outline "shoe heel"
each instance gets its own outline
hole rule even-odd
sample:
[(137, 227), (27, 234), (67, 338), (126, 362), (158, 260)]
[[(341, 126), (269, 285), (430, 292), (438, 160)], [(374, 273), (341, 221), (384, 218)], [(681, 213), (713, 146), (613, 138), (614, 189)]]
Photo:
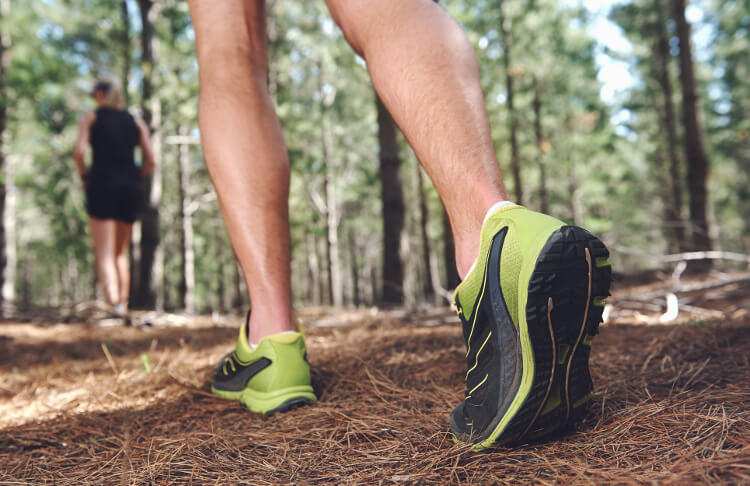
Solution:
[(307, 385), (302, 385), (275, 390), (272, 392), (261, 392), (247, 388), (242, 394), (239, 401), (248, 409), (253, 412), (268, 415), (278, 412), (284, 412), (305, 404), (314, 403), (317, 399), (311, 386)]
[[(611, 268), (608, 251), (602, 242), (586, 230), (573, 226), (565, 226), (552, 235), (540, 256), (530, 283), (527, 317), (537, 367), (533, 397), (540, 397), (532, 403), (536, 413), (518, 435), (536, 438), (570, 428), (583, 419), (593, 387), (589, 366), (591, 339), (597, 333), (602, 317), (604, 299), (608, 296), (611, 279)], [(554, 401), (560, 405), (545, 408), (548, 401)]]

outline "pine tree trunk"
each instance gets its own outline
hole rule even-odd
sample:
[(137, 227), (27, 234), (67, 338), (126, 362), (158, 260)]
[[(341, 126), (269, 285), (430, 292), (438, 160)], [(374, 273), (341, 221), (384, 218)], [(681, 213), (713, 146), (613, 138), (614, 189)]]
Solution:
[(430, 258), (431, 248), (428, 231), (429, 215), (424, 186), (424, 177), (421, 167), (416, 164), (417, 194), (419, 202), (419, 227), (420, 231), (423, 274), (424, 279), (423, 284), (423, 298), (428, 301), (434, 297), (433, 279)]
[(326, 207), (324, 215), (326, 234), (324, 249), (326, 268), (326, 304), (330, 305), (334, 305), (334, 294), (333, 265), (332, 248), (330, 234), (330, 223), (329, 210), (330, 212), (328, 197), (330, 193), (329, 188), (330, 178), (329, 180), (328, 170), (324, 175), (323, 186), (323, 190), (326, 202), (325, 203)]
[[(318, 286), (319, 304), (330, 304), (332, 300), (332, 297), (330, 293), (331, 287), (327, 278), (328, 274), (327, 271), (328, 267), (326, 255), (327, 244), (327, 240), (323, 240), (323, 249), (321, 252), (321, 245), (316, 236), (313, 241), (315, 245), (314, 247), (316, 254), (316, 260), (318, 263), (317, 284)], [(326, 271), (324, 279), (324, 271), (323, 262), (326, 266), (325, 269)]]
[(334, 162), (331, 156), (331, 146), (327, 124), (323, 92), (324, 76), (323, 66), (319, 64), (318, 90), (320, 97), (320, 114), (321, 118), (320, 127), (320, 135), (323, 160), (325, 165), (324, 186), (325, 212), (327, 235), (327, 247), (326, 252), (328, 268), (329, 303), (336, 306), (343, 305), (343, 290), (340, 259), (338, 228), (340, 219), (338, 204), (336, 198), (335, 183), (333, 179), (334, 169)]
[(404, 298), (403, 291), (404, 275), (400, 252), (401, 237), (404, 225), (404, 199), (400, 171), (399, 149), (397, 137), (397, 128), (391, 116), (382, 102), (376, 94), (379, 152), (379, 175), (381, 183), (383, 234), (382, 290), (381, 301), (385, 304), (401, 304)]
[[(691, 28), (685, 17), (686, 0), (673, 0), (673, 12), (679, 44), (680, 83), (682, 90), (682, 121), (684, 129), (684, 147), (687, 166), (687, 180), (689, 196), (689, 213), (692, 226), (691, 237), (694, 250), (703, 251), (712, 249), (707, 213), (707, 184), (709, 165), (709, 161), (703, 145), (703, 136), (698, 113), (698, 98), (694, 70), (691, 43)], [(706, 269), (709, 265), (707, 261), (699, 266)]]
[(673, 96), (673, 88), (669, 70), (670, 53), (669, 40), (666, 29), (666, 21), (662, 6), (662, 0), (656, 0), (654, 4), (657, 15), (656, 22), (656, 39), (653, 50), (654, 63), (657, 81), (660, 87), (662, 96), (662, 107), (660, 119), (661, 128), (665, 138), (667, 161), (666, 186), (669, 190), (665, 202), (665, 226), (669, 247), (672, 252), (678, 252), (686, 250), (685, 243), (684, 221), (682, 216), (683, 208), (682, 172), (678, 152), (678, 144)]
[(533, 83), (534, 95), (533, 99), (534, 125), (535, 140), (537, 149), (538, 164), (540, 173), (539, 182), (540, 211), (545, 214), (549, 212), (549, 202), (546, 172), (546, 143), (544, 139), (544, 135), (542, 123), (542, 108), (540, 88), (537, 79), (534, 78)]
[[(161, 193), (161, 164), (157, 164), (157, 169), (153, 175), (145, 178), (143, 185), (143, 195), (140, 240), (140, 258), (137, 284), (133, 294), (133, 306), (143, 308), (155, 308), (160, 304), (161, 284), (161, 267), (159, 205)], [(153, 142), (155, 154), (159, 155), (160, 145), (157, 135), (160, 122), (160, 112), (158, 100), (154, 99), (154, 34), (153, 20), (155, 0), (138, 0), (141, 22), (142, 22), (141, 41), (142, 55), (141, 59), (142, 77), (141, 105), (144, 121), (155, 136)]]
[[(122, 91), (126, 107), (130, 108), (131, 99), (129, 87), (130, 81), (130, 74), (132, 67), (132, 50), (130, 24), (131, 20), (129, 5), (129, 0), (120, 0), (121, 29), (121, 44), (122, 68), (121, 77)], [(140, 240), (140, 227), (136, 224), (133, 228), (133, 236), (129, 245), (128, 258), (131, 271), (130, 290), (131, 300), (138, 285), (140, 272), (139, 268), (140, 256), (140, 249), (136, 246), (135, 242)]]
[(322, 300), (320, 281), (321, 275), (319, 263), (316, 237), (311, 233), (306, 236), (305, 241), (305, 246), (307, 258), (307, 264), (308, 274), (306, 294), (307, 302), (319, 306)]
[(444, 264), (446, 275), (446, 288), (450, 290), (456, 288), (460, 282), (460, 278), (457, 269), (455, 255), (455, 246), (451, 227), (448, 215), (444, 208), (442, 220), (444, 249), (443, 247)]
[(131, 23), (130, 13), (128, 5), (128, 0), (120, 0), (121, 20), (121, 31), (122, 67), (121, 79), (122, 87), (122, 91), (126, 106), (130, 106), (129, 85), (131, 67), (131, 52), (132, 54), (131, 42), (130, 21)]
[[(189, 314), (193, 314), (195, 310), (194, 292), (195, 288), (195, 269), (194, 234), (190, 204), (190, 165), (189, 146), (185, 144), (178, 144), (178, 214), (181, 224), (179, 236), (181, 263), (180, 279), (178, 283), (178, 289), (179, 305)], [(181, 127), (179, 131), (182, 136), (187, 136), (187, 130)]]
[(327, 163), (326, 180), (326, 195), (327, 249), (327, 253), (329, 268), (330, 302), (335, 306), (340, 306), (343, 302), (343, 290), (341, 270), (340, 247), (339, 243), (338, 230), (340, 219), (338, 213), (338, 209), (334, 185), (330, 166)]
[(510, 139), (511, 159), (511, 169), (514, 185), (514, 191), (515, 199), (518, 204), (523, 204), (523, 191), (518, 140), (518, 131), (517, 116), (515, 108), (515, 94), (514, 81), (512, 69), (512, 53), (513, 45), (512, 28), (509, 21), (505, 17), (503, 9), (504, 1), (500, 0), (498, 7), (499, 12), (500, 34), (503, 50), (502, 60), (505, 73), (506, 95), (506, 100), (508, 112), (508, 127)]
[[(10, 0), (0, 0), (0, 175), (6, 171), (7, 143), (8, 104), (7, 71), (9, 63), (10, 36), (8, 32), (3, 30), (8, 24), (7, 19), (10, 13)], [(3, 223), (6, 211), (6, 185), (8, 181), (4, 181), (0, 186), (0, 289), (5, 287), (7, 263), (7, 251), (6, 247), (8, 242), (5, 225)], [(4, 296), (0, 292), (0, 313), (4, 305)]]
[(15, 312), (16, 294), (17, 253), (16, 240), (16, 212), (17, 192), (15, 184), (15, 170), (16, 164), (13, 158), (8, 157), (3, 160), (3, 145), (0, 143), (0, 169), (4, 169), (4, 196), (0, 202), (0, 226), (2, 230), (2, 236), (0, 240), (3, 244), (0, 250), (4, 264), (1, 274), (0, 286), (1, 300), (0, 315), (7, 316), (11, 315)]
[(355, 307), (359, 307), (361, 303), (360, 281), (359, 276), (359, 264), (357, 256), (357, 245), (353, 230), (348, 230), (348, 239), (350, 271), (352, 286), (352, 303)]

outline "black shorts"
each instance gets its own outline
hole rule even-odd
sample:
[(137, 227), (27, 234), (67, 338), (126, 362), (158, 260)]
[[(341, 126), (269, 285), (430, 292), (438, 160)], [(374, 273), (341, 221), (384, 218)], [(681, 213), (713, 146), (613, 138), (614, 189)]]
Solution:
[(140, 179), (131, 178), (121, 179), (116, 179), (96, 177), (89, 177), (86, 182), (86, 210), (90, 217), (98, 219), (112, 219), (127, 223), (133, 223), (139, 215), (142, 203), (142, 189)]

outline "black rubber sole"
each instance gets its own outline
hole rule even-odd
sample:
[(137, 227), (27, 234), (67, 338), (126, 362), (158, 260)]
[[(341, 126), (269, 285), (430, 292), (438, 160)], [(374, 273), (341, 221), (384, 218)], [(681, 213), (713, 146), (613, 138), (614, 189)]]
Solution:
[[(582, 418), (587, 400), (593, 388), (589, 366), (590, 346), (589, 338), (597, 333), (602, 317), (604, 299), (610, 294), (611, 268), (608, 261), (609, 253), (604, 244), (586, 230), (573, 226), (565, 226), (553, 233), (540, 253), (529, 283), (526, 316), (535, 365), (532, 387), (521, 408), (510, 421), (495, 443), (506, 444), (534, 440), (570, 427)], [(545, 408), (547, 404), (559, 401), (559, 406)]]
[(313, 403), (313, 401), (309, 399), (305, 398), (297, 398), (286, 401), (279, 406), (264, 413), (264, 416), (270, 416), (277, 413), (285, 413), (302, 406), (307, 405)]

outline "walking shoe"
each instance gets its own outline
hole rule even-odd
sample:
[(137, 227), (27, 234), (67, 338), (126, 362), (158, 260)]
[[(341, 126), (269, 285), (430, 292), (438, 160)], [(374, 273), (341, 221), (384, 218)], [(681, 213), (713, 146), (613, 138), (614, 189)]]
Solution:
[(488, 214), (483, 223), (479, 256), (464, 280), (455, 291), (454, 302), (463, 326), (467, 364), (465, 400), (451, 414), (451, 429), (458, 439), (474, 444), (474, 450), (483, 450), (495, 444), (517, 443), (550, 433), (579, 419), (593, 387), (588, 363), (592, 336), (598, 332), (605, 299), (609, 294), (611, 271), (607, 249), (598, 239), (582, 228), (567, 225), (551, 217), (509, 203)]
[(211, 389), (214, 394), (222, 398), (239, 401), (252, 412), (264, 414), (287, 411), (297, 406), (314, 402), (316, 397), (311, 386), (309, 365), (307, 361), (304, 338), (300, 332), (284, 332), (264, 337), (257, 346), (250, 347), (246, 335), (247, 325), (242, 325), (235, 350), (222, 359), (215, 370)]

